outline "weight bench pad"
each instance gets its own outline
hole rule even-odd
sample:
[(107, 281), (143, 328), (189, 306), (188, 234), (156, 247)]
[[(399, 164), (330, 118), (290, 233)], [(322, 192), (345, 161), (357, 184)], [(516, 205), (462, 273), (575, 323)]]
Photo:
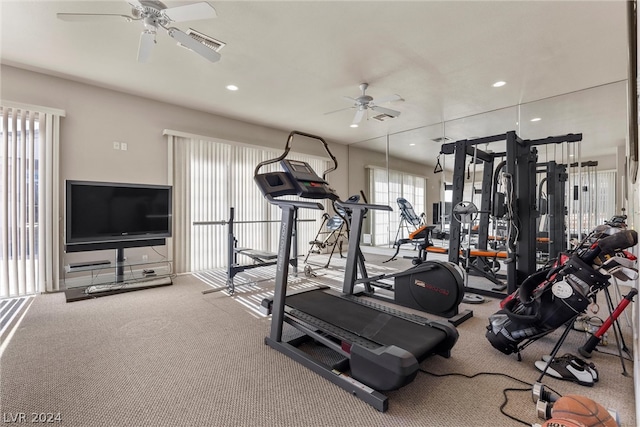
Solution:
[(508, 253), (505, 251), (501, 251), (495, 252), (497, 251), (477, 250), (473, 250), (473, 248), (470, 252), (470, 256), (473, 257), (478, 257), (497, 258), (504, 259), (508, 258)]
[(277, 254), (269, 252), (251, 249), (247, 248), (235, 248), (235, 252), (239, 254), (245, 255), (251, 258), (256, 259), (269, 260), (273, 260), (277, 259)]

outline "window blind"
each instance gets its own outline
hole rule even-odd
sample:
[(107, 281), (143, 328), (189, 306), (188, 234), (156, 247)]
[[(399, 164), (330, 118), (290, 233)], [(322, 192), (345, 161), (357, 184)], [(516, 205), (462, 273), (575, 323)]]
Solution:
[[(279, 208), (268, 203), (253, 180), (254, 170), (258, 163), (279, 156), (279, 151), (244, 145), (229, 141), (165, 130), (169, 141), (170, 183), (174, 189), (174, 234), (171, 251), (176, 272), (193, 272), (225, 267), (227, 263), (227, 225), (194, 225), (194, 222), (228, 221), (231, 206), (235, 208), (234, 231), (239, 246), (277, 253), (281, 212)], [(323, 211), (299, 210), (299, 219), (314, 219), (316, 222), (299, 222), (298, 227), (298, 253), (305, 254), (320, 225)], [(307, 161), (315, 171), (321, 174), (328, 166), (328, 160), (292, 153), (287, 158)], [(278, 170), (280, 166), (273, 164), (264, 170)]]
[(64, 111), (0, 101), (0, 205), (0, 298), (29, 295), (34, 293), (59, 290), (60, 229), (59, 224), (59, 134), (60, 118), (65, 115)]
[[(420, 215), (425, 212), (425, 206), (426, 178), (398, 171), (369, 166), (370, 193), (373, 199), (371, 203), (391, 206), (394, 209), (392, 213), (377, 211), (370, 212), (373, 218), (371, 224), (372, 245), (378, 246), (392, 245), (400, 225), (400, 212), (396, 201), (400, 197), (407, 199), (414, 209), (416, 214)], [(398, 239), (409, 237), (404, 226), (398, 235)]]

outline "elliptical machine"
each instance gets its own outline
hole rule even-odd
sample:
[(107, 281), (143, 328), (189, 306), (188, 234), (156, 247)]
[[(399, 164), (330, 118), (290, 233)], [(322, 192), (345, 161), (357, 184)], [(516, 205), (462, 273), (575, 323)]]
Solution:
[[(353, 243), (350, 239), (349, 254), (347, 260), (347, 276), (350, 281), (349, 293), (368, 296), (432, 314), (448, 318), (450, 323), (456, 326), (473, 316), (472, 310), (457, 311), (464, 296), (464, 283), (462, 274), (456, 265), (447, 261), (425, 260), (402, 272), (378, 275), (369, 277), (367, 271), (359, 244), (364, 216), (368, 206), (359, 204), (343, 204), (352, 210), (351, 234)], [(364, 285), (356, 290), (355, 285)]]

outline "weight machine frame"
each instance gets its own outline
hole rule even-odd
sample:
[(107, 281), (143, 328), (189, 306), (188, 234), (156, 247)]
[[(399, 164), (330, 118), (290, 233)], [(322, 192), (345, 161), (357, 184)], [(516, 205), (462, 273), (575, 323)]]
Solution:
[[(478, 232), (478, 248), (483, 250), (487, 248), (489, 217), (492, 207), (494, 158), (505, 157), (505, 173), (510, 176), (513, 192), (513, 196), (509, 210), (514, 216), (508, 220), (518, 222), (519, 233), (512, 233), (507, 243), (508, 252), (506, 294), (510, 294), (516, 290), (528, 276), (536, 272), (536, 226), (539, 215), (537, 204), (537, 192), (530, 189), (536, 188), (537, 146), (570, 142), (578, 142), (582, 140), (582, 134), (569, 134), (533, 140), (526, 140), (519, 138), (514, 130), (505, 133), (481, 138), (459, 140), (441, 145), (441, 154), (454, 154), (452, 207), (463, 201), (467, 155), (484, 163), (481, 191), (480, 221)], [(461, 223), (452, 220), (450, 227), (448, 260), (460, 265), (460, 248)], [(506, 141), (506, 151), (499, 153), (489, 153), (476, 148), (480, 144), (486, 144), (499, 141)], [(473, 292), (490, 296), (503, 297), (506, 293), (473, 288)]]
[[(547, 247), (550, 259), (554, 257), (558, 254), (567, 250), (567, 239), (564, 218), (567, 214), (567, 209), (565, 204), (566, 190), (566, 184), (568, 179), (567, 166), (554, 161), (550, 161), (545, 163), (539, 163), (537, 172), (546, 174), (544, 179), (538, 184), (546, 183), (547, 195), (547, 199), (546, 214), (549, 220), (549, 228), (548, 235), (549, 241)], [(541, 197), (538, 197), (538, 208), (540, 208)], [(536, 225), (539, 226), (539, 220)]]

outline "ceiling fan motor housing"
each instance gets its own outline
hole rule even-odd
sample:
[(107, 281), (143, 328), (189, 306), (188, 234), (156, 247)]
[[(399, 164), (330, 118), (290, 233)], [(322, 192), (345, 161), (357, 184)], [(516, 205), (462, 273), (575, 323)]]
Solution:
[(140, 2), (141, 6), (136, 6), (132, 4), (132, 14), (135, 18), (139, 18), (143, 19), (144, 26), (149, 29), (151, 28), (155, 29), (159, 26), (166, 26), (171, 20), (162, 11), (167, 8), (162, 2), (151, 0), (141, 0)]
[(373, 97), (372, 97), (368, 95), (364, 95), (359, 97), (355, 100), (360, 104), (365, 105), (369, 103), (373, 100)]

